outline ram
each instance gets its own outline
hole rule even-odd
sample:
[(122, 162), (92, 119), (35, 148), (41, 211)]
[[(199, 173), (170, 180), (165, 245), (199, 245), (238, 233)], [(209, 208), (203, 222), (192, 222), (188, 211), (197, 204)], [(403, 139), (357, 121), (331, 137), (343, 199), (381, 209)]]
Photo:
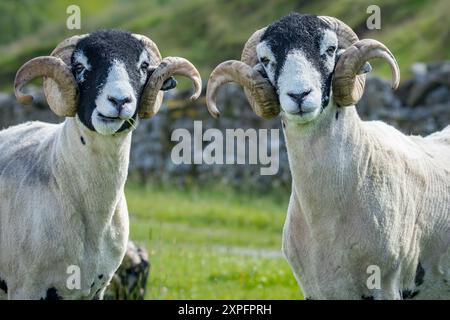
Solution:
[(213, 71), (208, 84), (207, 101), (211, 114), (215, 116), (219, 114), (215, 101), (217, 90), (224, 83), (233, 81), (241, 84), (255, 113), (264, 118), (271, 118), (281, 114), (292, 177), (292, 190), (283, 237), (283, 251), (306, 297), (313, 299), (361, 299), (450, 298), (450, 126), (427, 137), (407, 136), (390, 126), (378, 121), (363, 121), (359, 118), (356, 105), (364, 91), (365, 73), (371, 70), (368, 60), (378, 57), (386, 60), (391, 67), (394, 87), (399, 84), (399, 69), (391, 52), (380, 42), (370, 39), (359, 40), (351, 28), (336, 18), (321, 16), (290, 14), (253, 34), (246, 44), (240, 61), (228, 61), (221, 64)]
[(172, 89), (176, 84), (173, 75), (184, 75), (192, 80), (195, 88), (194, 99), (199, 96), (201, 89), (200, 75), (193, 65), (185, 59), (176, 57), (162, 58), (156, 45), (147, 37), (116, 30), (104, 30), (81, 36), (74, 36), (60, 43), (50, 56), (34, 58), (23, 65), (17, 73), (15, 83), (16, 98), (22, 103), (31, 103), (32, 97), (23, 92), (24, 85), (33, 78), (44, 76), (44, 91), (50, 107), (56, 114), (65, 118), (64, 122), (56, 125), (38, 122), (29, 122), (0, 131), (0, 298), (19, 299), (85, 299), (102, 298), (105, 289), (124, 256), (129, 232), (128, 213), (124, 190), (127, 177), (132, 133), (139, 118), (148, 118), (156, 114), (161, 104), (164, 90)]

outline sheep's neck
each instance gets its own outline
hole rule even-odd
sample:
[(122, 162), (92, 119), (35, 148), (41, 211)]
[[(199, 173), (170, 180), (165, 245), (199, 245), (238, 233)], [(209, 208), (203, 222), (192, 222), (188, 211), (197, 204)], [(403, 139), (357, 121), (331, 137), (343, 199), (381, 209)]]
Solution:
[(89, 130), (81, 124), (77, 118), (68, 118), (62, 126), (54, 149), (55, 160), (54, 173), (57, 178), (57, 183), (73, 207), (69, 211), (75, 210), (85, 214), (84, 220), (87, 227), (92, 226), (97, 233), (100, 225), (106, 226), (110, 224), (117, 207), (123, 196), (124, 188), (127, 177), (131, 144), (131, 133), (123, 133), (113, 136), (103, 136)]
[[(351, 178), (357, 174), (357, 168), (358, 164), (354, 161), (355, 157), (360, 159), (367, 151), (363, 142), (364, 135), (361, 129), (361, 121), (357, 114), (355, 107), (339, 108), (329, 105), (316, 120), (309, 124), (303, 125), (284, 120), (284, 129), (293, 183), (293, 192), (295, 193), (307, 221), (312, 224), (318, 220), (322, 221), (337, 218), (323, 216), (330, 212), (337, 211), (340, 204), (345, 204), (345, 198), (351, 194), (351, 188), (346, 181), (357, 181)], [(317, 208), (325, 208), (318, 212)]]

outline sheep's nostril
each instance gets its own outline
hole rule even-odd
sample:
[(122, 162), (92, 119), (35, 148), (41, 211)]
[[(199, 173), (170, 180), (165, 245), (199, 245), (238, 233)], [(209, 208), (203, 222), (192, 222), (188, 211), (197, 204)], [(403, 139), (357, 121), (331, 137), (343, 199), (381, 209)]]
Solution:
[(108, 94), (107, 98), (113, 105), (116, 108), (120, 111), (123, 107), (126, 104), (131, 102), (132, 101), (131, 97), (121, 97), (121, 98), (110, 96)]
[(308, 90), (301, 93), (296, 93), (290, 92), (286, 94), (293, 100), (300, 106), (301, 106), (304, 100), (311, 92), (311, 90)]

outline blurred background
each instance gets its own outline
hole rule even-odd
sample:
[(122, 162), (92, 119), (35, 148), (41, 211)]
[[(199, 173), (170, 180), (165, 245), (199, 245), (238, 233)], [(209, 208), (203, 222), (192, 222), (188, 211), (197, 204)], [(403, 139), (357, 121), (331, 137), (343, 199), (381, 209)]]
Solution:
[[(29, 120), (60, 122), (48, 109), (39, 84), (31, 89), (37, 98), (32, 106), (19, 106), (11, 94), (15, 72), (23, 63), (36, 56), (49, 54), (56, 45), (66, 37), (105, 28), (118, 28), (146, 35), (157, 43), (163, 56), (184, 56), (200, 69), (205, 85), (209, 74), (218, 63), (230, 59), (239, 59), (244, 43), (253, 32), (292, 11), (337, 17), (350, 25), (361, 38), (374, 38), (386, 44), (397, 58), (402, 74), (401, 87), (394, 93), (389, 86), (389, 69), (384, 63), (373, 63), (374, 70), (367, 81), (365, 94), (358, 107), (361, 117), (368, 120), (381, 119), (408, 134), (427, 134), (441, 129), (450, 123), (450, 0), (387, 0), (377, 1), (325, 0), (271, 0), (140, 0), (64, 1), (2, 0), (0, 7), (0, 129)], [(191, 104), (184, 99), (189, 96), (188, 82), (181, 80), (179, 88), (167, 93), (162, 111), (150, 121), (142, 121), (133, 138), (129, 182), (126, 189), (131, 221), (131, 239), (138, 245), (130, 259), (134, 272), (124, 271), (124, 276), (148, 267), (150, 261), (150, 277), (127, 280), (146, 288), (145, 299), (303, 299), (302, 295), (291, 272), (280, 251), (282, 230), (290, 192), (290, 176), (283, 138), (274, 144), (280, 155), (280, 170), (276, 176), (260, 176), (258, 165), (174, 165), (169, 157), (172, 149), (171, 134), (177, 127), (193, 130), (193, 120), (203, 120), (203, 130), (214, 127), (223, 131), (228, 128), (279, 128), (279, 120), (262, 121), (252, 113), (240, 88), (231, 84), (221, 91), (218, 104), (224, 112), (219, 122), (207, 115), (204, 97)], [(66, 8), (73, 3), (81, 8), (81, 30), (66, 29)], [(374, 4), (381, 8), (381, 30), (367, 30), (368, 6)]]

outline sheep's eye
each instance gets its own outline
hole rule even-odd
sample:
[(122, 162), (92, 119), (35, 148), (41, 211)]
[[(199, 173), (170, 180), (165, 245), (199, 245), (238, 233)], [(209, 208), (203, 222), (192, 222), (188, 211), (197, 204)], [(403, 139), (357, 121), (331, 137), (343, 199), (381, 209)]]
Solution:
[(332, 55), (335, 53), (336, 47), (334, 46), (330, 46), (326, 51), (327, 54), (331, 56)]
[(75, 73), (75, 74), (79, 75), (80, 74), (84, 71), (85, 67), (80, 63), (77, 63), (73, 68), (73, 69)]
[(147, 72), (149, 67), (149, 63), (145, 62), (143, 62), (140, 67), (141, 70)]
[(270, 61), (267, 57), (264, 57), (260, 59), (260, 62), (265, 66), (267, 66), (268, 65)]

